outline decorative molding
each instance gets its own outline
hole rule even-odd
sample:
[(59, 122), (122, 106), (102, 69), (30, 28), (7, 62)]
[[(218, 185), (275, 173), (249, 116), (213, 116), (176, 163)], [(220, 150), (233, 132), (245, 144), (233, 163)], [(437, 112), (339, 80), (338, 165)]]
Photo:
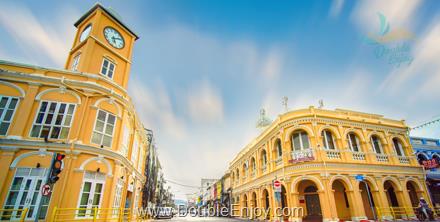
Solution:
[(81, 99), (79, 95), (75, 92), (71, 90), (67, 90), (65, 86), (61, 86), (58, 88), (51, 88), (44, 90), (37, 94), (36, 98), (35, 96), (35, 101), (40, 101), (42, 96), (43, 96), (48, 93), (53, 92), (57, 92), (61, 94), (65, 94), (66, 93), (70, 94), (76, 98), (77, 100), (76, 104), (81, 104)]
[(20, 87), (14, 84), (9, 82), (3, 81), (0, 80), (0, 84), (2, 84), (10, 87), (15, 89), (19, 91), (20, 95), (20, 97), (21, 99), (25, 97), (25, 91)]

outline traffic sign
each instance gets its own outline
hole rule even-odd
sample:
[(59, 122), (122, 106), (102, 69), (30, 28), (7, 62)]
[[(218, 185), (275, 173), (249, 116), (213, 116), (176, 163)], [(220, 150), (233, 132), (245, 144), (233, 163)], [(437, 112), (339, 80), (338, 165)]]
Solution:
[(363, 181), (364, 179), (364, 175), (359, 175), (361, 174), (357, 175), (356, 174), (355, 179), (359, 181)]
[(281, 192), (281, 182), (279, 180), (275, 180), (273, 183), (274, 191), (277, 192)]
[(51, 188), (49, 184), (46, 184), (42, 186), (42, 195), (45, 196), (49, 196), (51, 193)]

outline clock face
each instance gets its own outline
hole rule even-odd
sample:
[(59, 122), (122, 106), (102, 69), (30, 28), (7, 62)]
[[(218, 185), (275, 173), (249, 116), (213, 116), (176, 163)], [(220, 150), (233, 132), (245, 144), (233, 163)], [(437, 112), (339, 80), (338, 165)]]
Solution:
[(80, 36), (80, 42), (84, 41), (89, 35), (91, 30), (92, 26), (89, 24), (82, 32)]
[(120, 49), (124, 47), (124, 40), (120, 33), (118, 31), (111, 27), (106, 27), (104, 30), (104, 35), (109, 44), (110, 44), (114, 47)]

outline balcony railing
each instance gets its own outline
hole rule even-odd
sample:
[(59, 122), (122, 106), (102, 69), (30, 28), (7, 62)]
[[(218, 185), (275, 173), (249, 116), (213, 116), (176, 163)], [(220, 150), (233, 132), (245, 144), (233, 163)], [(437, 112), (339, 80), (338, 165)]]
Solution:
[(398, 156), (399, 162), (403, 164), (409, 164), (410, 162), (410, 157), (402, 156)]
[(365, 160), (366, 158), (366, 157), (365, 153), (361, 152), (355, 152), (351, 151), (352, 153), (352, 159), (355, 160)]
[(292, 163), (303, 162), (307, 161), (311, 161), (315, 159), (314, 156), (313, 151), (310, 147), (309, 149), (300, 150), (292, 151), (291, 153), (291, 157), (292, 159), (288, 162)]
[(327, 158), (330, 159), (341, 159), (341, 155), (339, 150), (326, 150)]
[(376, 158), (378, 162), (389, 162), (389, 158), (388, 155), (384, 154), (376, 154)]
[(280, 165), (281, 165), (282, 161), (282, 157), (277, 157), (279, 158), (275, 160), (275, 162), (277, 166)]

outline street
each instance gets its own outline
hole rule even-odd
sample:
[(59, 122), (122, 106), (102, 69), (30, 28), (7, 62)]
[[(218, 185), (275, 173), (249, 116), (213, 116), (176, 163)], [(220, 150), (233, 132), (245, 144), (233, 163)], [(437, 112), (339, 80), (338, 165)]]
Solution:
[(153, 220), (156, 221), (161, 221), (165, 222), (170, 221), (175, 222), (198, 221), (203, 222), (201, 221), (219, 222), (236, 221), (240, 221), (240, 219), (229, 218), (223, 217), (194, 217), (190, 216), (182, 217), (177, 216), (171, 219), (163, 219)]

